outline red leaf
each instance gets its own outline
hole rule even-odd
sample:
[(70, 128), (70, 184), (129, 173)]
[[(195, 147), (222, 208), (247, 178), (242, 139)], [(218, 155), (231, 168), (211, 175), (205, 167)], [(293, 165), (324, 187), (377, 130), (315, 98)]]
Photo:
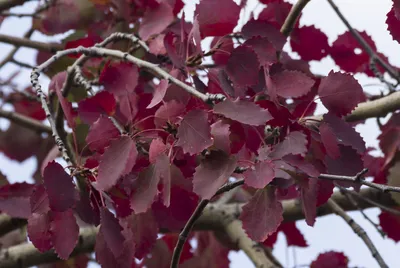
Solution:
[(140, 25), (139, 31), (139, 35), (142, 39), (146, 41), (153, 35), (159, 34), (164, 30), (172, 23), (174, 19), (173, 8), (168, 4), (162, 1), (157, 7), (153, 9), (151, 8), (147, 9), (143, 17), (143, 19)]
[(332, 159), (327, 156), (325, 160), (326, 165), (328, 174), (350, 176), (354, 176), (364, 168), (364, 166), (361, 155), (357, 153), (354, 149), (348, 146), (339, 145), (340, 151), (340, 157), (337, 159)]
[(30, 198), (31, 212), (34, 213), (38, 213), (45, 214), (50, 210), (49, 203), (49, 199), (46, 191), (44, 185), (37, 185), (32, 193), (32, 194)]
[[(249, 39), (256, 36), (265, 37), (272, 43), (276, 50), (281, 51), (283, 47), (286, 42), (286, 37), (275, 27), (270, 23), (266, 21), (262, 20), (256, 20), (252, 19), (244, 25), (242, 29), (242, 34), (245, 39)], [(276, 12), (276, 10), (273, 11)]]
[(119, 130), (115, 126), (110, 119), (104, 116), (100, 116), (90, 127), (89, 131), (86, 137), (86, 141), (91, 151), (96, 151), (100, 153), (104, 152), (105, 147), (109, 146), (111, 140), (117, 138), (120, 134)]
[(293, 50), (299, 54), (302, 59), (307, 61), (316, 60), (320, 60), (326, 56), (329, 48), (328, 39), (326, 35), (321, 31), (313, 26), (303, 26), (300, 28), (295, 28), (290, 36), (290, 43)]
[(260, 65), (257, 56), (253, 49), (245, 45), (243, 45), (234, 49), (231, 54), (228, 60), (226, 67), (226, 72), (231, 80), (236, 86), (240, 87), (244, 87), (257, 84), (259, 79), (259, 74), (258, 76)]
[(399, 22), (399, 16), (396, 16), (395, 12), (396, 10), (394, 6), (393, 6), (391, 10), (387, 13), (387, 17), (386, 22), (388, 31), (389, 31), (392, 36), (393, 40), (395, 40), (399, 43), (400, 43), (400, 39)]
[(94, 96), (90, 98), (85, 99), (79, 102), (78, 107), (78, 111), (81, 118), (85, 123), (90, 124), (94, 123), (100, 116), (101, 114), (106, 115), (111, 115), (115, 112), (116, 102), (114, 96), (110, 93), (106, 91), (101, 91)]
[[(195, 15), (198, 19), (200, 27), (200, 31), (203, 37), (212, 36), (223, 36), (232, 32), (238, 21), (240, 13), (240, 7), (231, 0), (221, 0), (217, 1), (211, 0), (203, 0), (196, 6)], [(229, 10), (229, 12), (215, 12), (219, 10), (221, 11), (225, 10), (225, 11)]]
[(116, 96), (122, 96), (134, 91), (138, 83), (139, 73), (137, 66), (130, 63), (122, 62), (111, 64), (106, 64), (101, 73), (99, 79), (99, 83), (104, 84), (104, 89), (111, 93), (112, 93)]
[(315, 81), (303, 73), (298, 71), (283, 70), (283, 71), (272, 75), (271, 78), (272, 84), (275, 89), (276, 94), (282, 97), (287, 98), (295, 98), (300, 97), (308, 93), (311, 89), (315, 82)]
[(101, 224), (99, 232), (103, 234), (106, 244), (113, 254), (116, 259), (122, 254), (125, 238), (121, 233), (122, 229), (118, 221), (115, 217), (108, 209), (103, 207), (101, 210)]
[(145, 213), (140, 213), (135, 215), (133, 214), (127, 219), (130, 227), (132, 231), (135, 244), (135, 258), (141, 259), (145, 257), (151, 250), (155, 243), (157, 239), (158, 230), (158, 226), (156, 221), (151, 210), (150, 210)]
[(283, 208), (281, 202), (277, 198), (275, 193), (275, 189), (273, 186), (272, 188), (268, 187), (268, 188), (258, 190), (250, 200), (243, 208), (240, 218), (243, 223), (243, 227), (246, 232), (251, 239), (256, 241), (261, 242), (268, 238), (268, 236), (275, 232), (283, 220)]
[(380, 226), (381, 226), (383, 231), (388, 235), (388, 237), (392, 239), (396, 242), (400, 241), (400, 232), (398, 231), (400, 226), (400, 217), (391, 213), (382, 210), (379, 216)]
[(223, 115), (228, 118), (235, 120), (241, 123), (256, 126), (263, 125), (270, 120), (273, 119), (269, 111), (262, 108), (256, 104), (252, 102), (238, 99), (234, 101), (227, 99), (225, 101), (221, 102), (214, 106), (214, 113)]
[(323, 115), (324, 121), (332, 128), (333, 132), (336, 136), (340, 143), (344, 145), (350, 146), (354, 149), (356, 149), (359, 154), (363, 154), (366, 150), (365, 143), (363, 139), (358, 132), (356, 132), (354, 128), (343, 120), (330, 113)]
[[(335, 72), (331, 71), (328, 76), (322, 79), (318, 91), (318, 93), (322, 102), (327, 109), (338, 116), (346, 115), (352, 111), (357, 105), (365, 99), (362, 87), (360, 85), (354, 77), (348, 74), (344, 74), (339, 72)], [(346, 100), (345, 102), (342, 100)]]
[(298, 155), (287, 155), (281, 159), (292, 166), (297, 168), (309, 176), (314, 177), (318, 177), (320, 174), (321, 173), (312, 163), (308, 162), (302, 157)]
[(288, 246), (308, 247), (306, 246), (308, 246), (303, 235), (300, 231), (296, 226), (295, 222), (285, 222), (280, 225), (279, 230), (283, 232), (285, 234)]
[(212, 51), (212, 49), (217, 46), (215, 45), (220, 45), (220, 47), (216, 50), (214, 54), (212, 54), (212, 58), (215, 64), (220, 65), (226, 65), (231, 53), (234, 49), (233, 40), (230, 38), (218, 37), (214, 37), (210, 45)]
[(343, 253), (339, 252), (330, 251), (330, 252), (323, 253), (319, 255), (317, 259), (312, 262), (310, 268), (347, 268), (348, 266), (348, 259)]
[(72, 104), (66, 100), (61, 91), (66, 80), (67, 74), (66, 70), (57, 74), (53, 77), (49, 85), (49, 91), (55, 91), (60, 102), (65, 116), (67, 120), (69, 126), (74, 129), (76, 125), (74, 119), (74, 112), (72, 106)]
[(211, 125), (211, 133), (213, 137), (214, 141), (214, 142), (213, 146), (227, 153), (230, 153), (230, 141), (229, 137), (231, 133), (230, 130), (230, 125), (225, 123), (221, 120), (218, 121)]
[(193, 180), (193, 191), (197, 194), (204, 199), (210, 199), (216, 192), (229, 178), (235, 169), (237, 164), (237, 160), (233, 157), (230, 157), (221, 151), (211, 151), (211, 153), (202, 160), (200, 165), (196, 169)]
[(68, 259), (78, 241), (79, 235), (79, 228), (72, 210), (68, 210), (63, 212), (54, 212), (52, 215), (52, 221), (50, 225), (51, 237), (52, 242), (54, 246), (55, 252), (57, 253), (58, 257), (65, 260)]
[[(80, 46), (85, 47), (91, 47), (95, 45), (96, 43), (100, 43), (102, 40), (101, 38), (95, 35), (89, 35), (89, 36), (75, 40), (67, 41), (65, 45), (65, 49), (67, 49), (76, 48)], [(81, 54), (69, 54), (68, 57), (73, 58), (78, 58), (83, 54), (79, 53)]]
[(245, 179), (245, 183), (249, 186), (260, 189), (264, 188), (267, 185), (274, 179), (275, 175), (275, 171), (274, 169), (275, 167), (273, 163), (269, 161), (264, 161), (258, 163), (253, 167), (247, 170), (244, 174)]
[(159, 138), (155, 139), (153, 139), (150, 145), (149, 152), (149, 159), (150, 163), (154, 163), (156, 161), (157, 157), (161, 155), (165, 152), (167, 148), (163, 141)]
[(8, 184), (0, 187), (0, 211), (4, 212), (12, 217), (23, 218), (27, 218), (31, 215), (30, 198), (35, 186), (30, 184), (24, 183), (15, 183), (13, 184)]
[[(44, 111), (40, 102), (36, 102), (29, 99), (20, 93), (13, 93), (9, 95), (9, 97), (16, 112), (41, 121), (47, 118)], [(31, 87), (29, 87), (24, 90), (25, 93), (31, 94), (33, 95), (34, 93)]]
[(245, 42), (244, 44), (251, 47), (255, 52), (261, 65), (266, 66), (270, 64), (275, 63), (277, 60), (277, 51), (273, 44), (265, 37), (255, 36)]
[(279, 159), (286, 155), (290, 154), (297, 155), (295, 154), (304, 155), (307, 151), (307, 143), (308, 145), (307, 137), (303, 132), (299, 131), (293, 131), (288, 134), (283, 141), (276, 145), (273, 151), (270, 155), (270, 157), (275, 159)]
[[(260, 2), (269, 2), (266, 8), (265, 7), (259, 15), (258, 18), (259, 21), (265, 21), (271, 24), (272, 25), (278, 30), (282, 27), (292, 8), (292, 6), (290, 3), (282, 1), (283, 0), (263, 0)], [(297, 20), (296, 25), (295, 23), (294, 28), (298, 28), (302, 13), (301, 13)]]
[(160, 127), (165, 126), (166, 121), (167, 122), (172, 123), (176, 123), (177, 121), (177, 117), (183, 113), (185, 109), (185, 105), (181, 103), (174, 100), (171, 101), (167, 102), (158, 109), (155, 114), (155, 125)]
[(106, 148), (105, 152), (102, 156), (99, 165), (97, 180), (97, 187), (102, 190), (107, 190), (114, 186), (119, 178), (124, 175), (128, 174), (136, 163), (136, 159), (138, 154), (135, 143), (129, 136), (122, 136), (117, 140), (111, 142), (109, 147)]
[(316, 178), (305, 178), (300, 180), (299, 184), (300, 188), (300, 194), (302, 202), (302, 206), (305, 217), (305, 221), (309, 226), (313, 226), (315, 222), (316, 216), (317, 197), (318, 185), (318, 179)]
[(211, 132), (210, 126), (208, 122), (208, 115), (206, 111), (202, 110), (192, 110), (185, 115), (177, 131), (177, 135), (178, 139), (176, 146), (181, 146), (184, 152), (193, 155), (201, 152), (213, 144), (211, 137)]
[(321, 137), (321, 140), (330, 158), (335, 159), (336, 159), (340, 156), (340, 152), (337, 139), (332, 129), (328, 124), (324, 123), (322, 123), (319, 128), (320, 133)]
[(50, 208), (54, 211), (61, 212), (65, 211), (74, 206), (78, 198), (77, 192), (71, 176), (67, 174), (62, 166), (54, 161), (52, 161), (45, 168), (43, 177), (44, 183), (46, 190), (50, 203)]
[(168, 80), (162, 79), (159, 84), (155, 87), (153, 94), (153, 99), (152, 99), (150, 104), (146, 107), (148, 108), (151, 108), (155, 106), (161, 102), (165, 95), (168, 87)]
[(28, 223), (27, 228), (28, 236), (30, 240), (37, 249), (42, 253), (51, 249), (52, 247), (52, 239), (50, 229), (50, 217), (46, 214), (33, 213), (28, 219)]

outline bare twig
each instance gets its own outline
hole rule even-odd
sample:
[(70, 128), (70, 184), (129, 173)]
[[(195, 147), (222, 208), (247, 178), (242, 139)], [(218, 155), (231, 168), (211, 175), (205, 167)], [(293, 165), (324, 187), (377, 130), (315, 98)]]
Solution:
[(399, 73), (395, 70), (380, 57), (371, 47), (364, 39), (350, 24), (333, 1), (334, 0), (327, 0), (333, 9), (341, 20), (346, 26), (350, 32), (357, 41), (363, 48), (369, 56), (378, 62), (392, 77), (399, 82), (400, 82), (400, 80)]
[(6, 118), (13, 122), (30, 129), (35, 130), (46, 133), (52, 133), (50, 127), (45, 125), (39, 121), (23, 115), (13, 111), (10, 111), (0, 110), (0, 117)]
[(0, 34), (0, 42), (1, 42), (18, 46), (31, 48), (52, 53), (56, 53), (55, 52), (63, 49), (63, 46), (60, 44), (55, 44), (45, 43), (37, 41), (33, 41), (29, 39), (5, 35), (4, 34)]
[(296, 22), (305, 6), (307, 5), (310, 0), (298, 0), (294, 6), (292, 8), (280, 30), (281, 33), (287, 37), (289, 36)]
[(0, 0), (0, 11), (4, 11), (11, 8), (16, 6), (21, 5), (27, 1), (28, 0)]
[(385, 267), (383, 268), (389, 267), (385, 262), (378, 251), (375, 246), (370, 239), (364, 229), (351, 218), (336, 202), (331, 199), (327, 201), (327, 203), (335, 213), (344, 219), (353, 230), (364, 242), (370, 251), (372, 255), (376, 260), (378, 263), (380, 267)]
[(12, 60), (11, 58), (9, 62), (13, 63), (21, 67), (29, 69), (31, 69), (35, 67), (27, 63), (22, 62), (13, 58)]
[[(14, 56), (20, 47), (18, 46), (17, 46), (13, 48), (9, 53), (0, 63), (0, 68), (2, 68), (7, 62), (11, 61), (14, 57)], [(30, 29), (25, 33), (23, 37), (26, 39), (29, 39), (32, 34), (33, 34), (34, 30), (35, 29)]]
[(20, 18), (25, 17), (31, 17), (35, 18), (39, 16), (38, 15), (37, 13), (16, 13), (5, 11), (1, 13), (0, 12), (0, 16), (7, 17), (16, 17)]

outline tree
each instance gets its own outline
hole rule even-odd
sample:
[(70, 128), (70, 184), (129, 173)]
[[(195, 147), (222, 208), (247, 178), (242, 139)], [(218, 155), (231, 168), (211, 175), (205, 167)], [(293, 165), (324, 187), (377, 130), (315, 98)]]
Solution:
[[(14, 13), (8, 9), (24, 4), (23, 0), (0, 1), (1, 19), (15, 16), (32, 18), (32, 29), (22, 38), (0, 34), (0, 41), (16, 46), (0, 63), (0, 68), (9, 61), (23, 68), (31, 68), (31, 87), (16, 89), (13, 74), (1, 85), (14, 90), (2, 90), (2, 103), (13, 105), (13, 111), (0, 110), (0, 116), (11, 121), (8, 129), (0, 132), (0, 151), (9, 158), (21, 162), (32, 157), (38, 161), (33, 183), (12, 183), (2, 174), (0, 189), (0, 267), (25, 267), (50, 263), (52, 267), (86, 267), (90, 260), (107, 267), (229, 267), (228, 252), (242, 249), (257, 267), (283, 267), (271, 252), (279, 232), (284, 233), (289, 245), (306, 248), (307, 244), (294, 222), (303, 219), (312, 227), (318, 217), (333, 213), (341, 217), (364, 242), (380, 267), (388, 267), (366, 232), (345, 212), (373, 207), (381, 208), (380, 225), (373, 223), (377, 230), (395, 241), (399, 241), (400, 212), (397, 208), (399, 199), (399, 120), (400, 96), (396, 89), (400, 81), (400, 73), (377, 48), (369, 34), (354, 30), (332, 0), (326, 0), (349, 29), (330, 45), (327, 36), (315, 26), (300, 26), (298, 20), (309, 0), (299, 0), (293, 5), (282, 0), (259, 0), (265, 6), (259, 15), (240, 22), (240, 30), (235, 30), (247, 1), (219, 0), (202, 0), (196, 6), (193, 23), (186, 22), (183, 0), (75, 0), (39, 1), (37, 9), (30, 14)], [(354, 127), (369, 118), (381, 118), (389, 114), (390, 119), (380, 126), (379, 146), (385, 156), (375, 157)], [(348, 259), (343, 252), (323, 252), (311, 263), (310, 267), (347, 267)], [(367, 94), (354, 77), (355, 72), (376, 77), (390, 92), (379, 96)], [(342, 70), (324, 76), (310, 72), (309, 62), (320, 60), (329, 55)], [(400, 2), (394, 0), (386, 22), (392, 38), (400, 43)], [(13, 58), (20, 47), (37, 49), (36, 67)], [(70, 31), (66, 38), (54, 43), (29, 40), (34, 31), (52, 36)], [(282, 49), (287, 41), (301, 59), (294, 59)], [(324, 114), (315, 114), (318, 99), (329, 111)], [(43, 89), (39, 76), (51, 78), (48, 90)], [(188, 240), (197, 241), (196, 246), (189, 245)], [(90, 252), (95, 252), (95, 259), (91, 259)], [(211, 39), (210, 47), (203, 45)]]

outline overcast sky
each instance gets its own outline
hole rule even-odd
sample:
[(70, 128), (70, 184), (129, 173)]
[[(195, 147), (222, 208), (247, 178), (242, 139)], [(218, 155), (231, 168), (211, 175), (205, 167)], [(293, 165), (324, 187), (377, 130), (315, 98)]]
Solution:
[[(285, 238), (280, 234), (273, 252), (285, 267), (308, 264), (321, 252), (332, 250), (342, 251), (350, 258), (350, 266), (367, 267), (379, 267), (364, 244), (342, 219), (333, 215), (317, 219), (314, 228), (307, 226), (304, 221), (298, 221), (297, 225), (304, 235), (310, 247), (304, 249), (294, 248), (287, 248)], [(391, 0), (336, 0), (335, 2), (354, 28), (361, 31), (365, 30), (373, 38), (379, 51), (384, 53), (393, 65), (400, 66), (400, 59), (399, 55), (400, 47), (398, 43), (394, 41), (386, 30), (386, 14), (391, 6)], [(325, 0), (311, 0), (305, 9), (300, 24), (304, 25), (314, 25), (326, 33), (331, 43), (341, 34), (347, 30)], [(387, 263), (391, 267), (398, 267), (400, 262), (397, 255), (400, 250), (399, 246), (389, 239), (383, 240), (373, 227), (357, 212), (349, 213), (367, 232)], [(29, 159), (20, 164), (9, 160), (0, 153), (0, 171), (7, 175), (8, 179), (15, 182), (32, 181), (31, 177), (36, 165), (35, 160)], [(0, 33), (17, 36), (21, 36), (30, 26), (30, 18), (12, 18), (5, 21), (0, 28)], [(369, 119), (366, 124), (358, 126), (357, 129), (363, 137), (368, 146), (377, 147), (378, 142), (376, 138), (379, 133), (374, 119)], [(319, 62), (311, 62), (312, 71), (321, 74), (327, 74), (331, 69), (338, 70), (333, 61), (328, 57)], [(368, 92), (377, 94), (382, 88), (377, 80), (368, 78), (363, 75), (355, 75), (360, 83)], [(253, 267), (245, 254), (240, 253), (231, 253), (230, 257), (234, 268)], [(23, 48), (17, 55), (16, 59), (34, 65), (35, 50)], [(30, 70), (23, 70), (16, 81), (21, 85), (21, 89), (29, 84)], [(186, 19), (192, 18), (195, 4), (199, 1), (184, 0), (185, 4)], [(7, 64), (0, 72), (0, 79), (6, 78), (18, 68), (12, 64)], [(260, 10), (264, 6), (257, 4), (257, 0), (248, 0), (247, 14), (256, 7)], [(14, 12), (30, 12), (34, 6), (33, 1), (20, 8), (13, 9)], [(366, 212), (373, 220), (378, 222), (379, 209), (370, 209)], [(55, 39), (35, 33), (31, 39), (48, 42)], [(4, 44), (0, 44), (1, 57), (5, 56), (12, 47)], [(8, 126), (8, 122), (0, 118), (0, 126), (4, 131)], [(320, 106), (317, 112), (322, 113), (325, 109)], [(47, 85), (48, 81), (41, 79), (42, 85)], [(285, 50), (291, 49), (286, 45)], [(291, 3), (297, 2), (292, 0)], [(11, 107), (5, 106), (6, 109)]]

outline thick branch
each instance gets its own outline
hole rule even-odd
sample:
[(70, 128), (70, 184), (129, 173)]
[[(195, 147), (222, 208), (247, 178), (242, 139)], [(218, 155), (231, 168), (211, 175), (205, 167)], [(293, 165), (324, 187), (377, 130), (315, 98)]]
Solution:
[(0, 0), (0, 12), (1, 12), (5, 10), (9, 9), (16, 6), (24, 4), (27, 0)]
[(35, 49), (52, 53), (56, 53), (55, 52), (63, 49), (63, 46), (60, 44), (53, 44), (29, 40), (31, 39), (17, 37), (1, 34), (0, 35), (0, 42), (1, 42), (18, 46), (26, 47)]
[(385, 262), (376, 248), (363, 228), (348, 215), (337, 203), (332, 200), (328, 200), (327, 204), (328, 204), (331, 209), (338, 215), (343, 218), (346, 222), (353, 230), (364, 242), (370, 251), (372, 255), (376, 260), (378, 262), (379, 266), (384, 268), (388, 268), (388, 266)]
[(289, 36), (301, 13), (304, 8), (308, 3), (311, 0), (298, 0), (294, 6), (292, 8), (280, 30), (281, 33), (287, 37)]
[[(2, 68), (5, 64), (13, 59), (16, 53), (20, 47), (18, 46), (17, 46), (13, 48), (9, 53), (0, 63), (0, 68)], [(27, 39), (33, 34), (34, 30), (35, 29), (30, 29), (25, 33), (23, 37)]]
[(14, 111), (10, 111), (0, 110), (0, 117), (6, 118), (13, 122), (14, 122), (24, 127), (34, 130), (51, 134), (51, 129), (50, 127), (45, 125), (39, 121), (23, 115), (15, 112)]

